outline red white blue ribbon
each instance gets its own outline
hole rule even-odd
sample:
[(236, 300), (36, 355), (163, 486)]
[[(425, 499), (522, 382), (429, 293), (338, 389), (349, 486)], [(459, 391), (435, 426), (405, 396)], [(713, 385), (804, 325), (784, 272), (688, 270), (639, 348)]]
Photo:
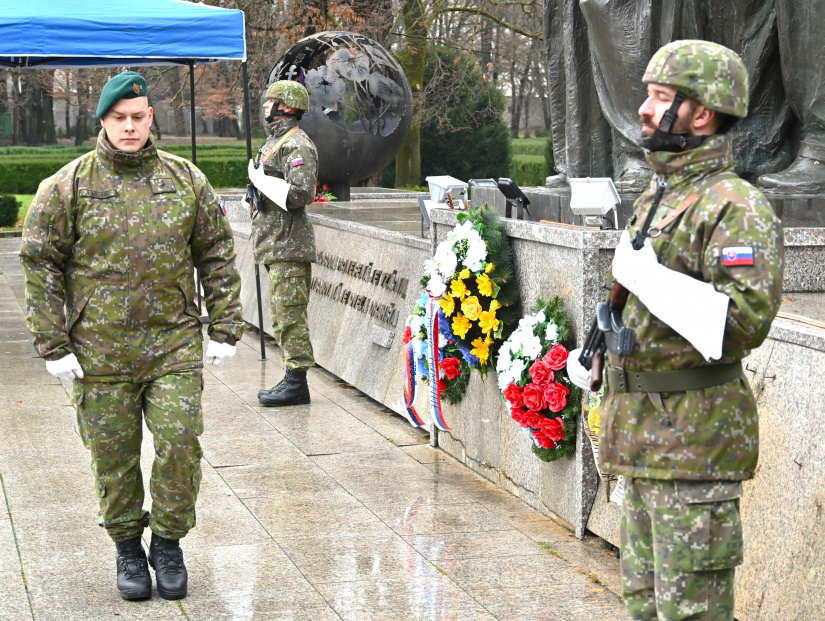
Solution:
[(416, 390), (416, 368), (415, 349), (412, 340), (406, 346), (404, 373), (404, 383), (403, 388), (405, 408), (408, 414), (408, 418), (411, 424), (415, 427), (423, 427), (426, 423), (418, 414), (413, 406)]
[(429, 369), (430, 399), (430, 406), (433, 422), (437, 428), (443, 431), (450, 431), (443, 414), (439, 386), (439, 366), (440, 360), (438, 344), (439, 337), (438, 320), (438, 303), (436, 299), (430, 298), (426, 306), (426, 322), (428, 335), (427, 360)]

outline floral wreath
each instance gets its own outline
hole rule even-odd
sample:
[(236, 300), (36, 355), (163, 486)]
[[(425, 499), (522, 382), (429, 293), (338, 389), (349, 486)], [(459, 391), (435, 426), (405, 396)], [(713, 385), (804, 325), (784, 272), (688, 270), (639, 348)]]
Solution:
[(316, 187), (316, 192), (314, 200), (316, 202), (322, 202), (333, 201), (338, 198), (331, 193), (331, 189), (329, 185), (322, 185), (318, 184)]
[(451, 404), (459, 403), (466, 391), (472, 369), (478, 369), (483, 378), (502, 341), (502, 337), (515, 323), (520, 314), (518, 287), (513, 274), (512, 251), (498, 215), (488, 204), (479, 209), (457, 214), (458, 224), (439, 245), (433, 258), (425, 262), (426, 275), (420, 281), (425, 290), (407, 321), (403, 340), (406, 345), (404, 390), (405, 406), (412, 424), (419, 427), (425, 424), (413, 407), (416, 375), (430, 386), (430, 407), (436, 427), (449, 431), (441, 409), (442, 399)]
[(561, 299), (557, 296), (546, 302), (539, 300), (534, 307), (533, 313), (521, 319), (518, 327), (500, 348), (497, 362), (498, 384), (513, 420), (528, 431), (534, 443), (533, 451), (540, 459), (550, 462), (575, 452), (577, 419), (581, 412), (582, 392), (567, 376), (565, 370), (573, 336), (561, 305)]

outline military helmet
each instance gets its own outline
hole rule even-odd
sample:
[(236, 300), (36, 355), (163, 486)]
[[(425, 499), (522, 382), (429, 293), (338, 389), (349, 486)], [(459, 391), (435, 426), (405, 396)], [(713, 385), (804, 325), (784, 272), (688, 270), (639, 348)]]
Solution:
[(282, 80), (275, 82), (269, 86), (266, 92), (266, 97), (283, 103), (287, 106), (300, 110), (305, 111), (309, 110), (309, 96), (305, 87), (298, 82), (287, 80)]
[(741, 118), (747, 117), (749, 99), (747, 70), (738, 55), (728, 48), (718, 44), (701, 40), (679, 40), (666, 45), (658, 50), (650, 60), (643, 78), (644, 83), (654, 83), (670, 86), (697, 100), (709, 109)]

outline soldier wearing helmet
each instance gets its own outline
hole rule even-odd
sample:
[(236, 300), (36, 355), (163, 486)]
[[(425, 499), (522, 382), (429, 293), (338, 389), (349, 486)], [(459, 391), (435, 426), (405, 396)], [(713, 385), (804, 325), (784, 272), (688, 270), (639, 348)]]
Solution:
[(253, 245), (256, 262), (265, 265), (269, 275), (272, 333), (282, 350), (286, 369), (285, 377), (270, 389), (258, 392), (261, 405), (274, 407), (308, 404), (310, 400), (306, 372), (315, 363), (308, 330), (307, 309), (312, 264), (316, 256), (314, 232), (305, 210), (306, 205), (314, 201), (318, 169), (317, 150), (310, 138), (298, 126), (298, 121), (309, 108), (309, 96), (304, 86), (297, 82), (282, 79), (268, 87), (263, 108), (269, 137), (259, 152), (254, 168), (265, 173), (267, 182), (274, 182), (282, 191), (263, 195), (259, 210), (254, 211), (252, 221)]
[[(624, 598), (633, 620), (734, 619), (734, 568), (742, 562), (742, 540), (739, 504), (743, 481), (753, 477), (758, 457), (758, 422), (754, 396), (742, 371), (741, 359), (764, 341), (780, 303), (784, 256), (782, 226), (762, 193), (733, 172), (732, 142), (728, 131), (735, 121), (748, 115), (748, 77), (740, 57), (724, 46), (704, 41), (686, 40), (666, 44), (652, 57), (644, 77), (649, 94), (639, 110), (643, 148), (655, 174), (646, 192), (638, 199), (612, 263), (612, 276), (630, 292), (621, 319), (634, 333), (633, 349), (625, 356), (608, 349), (599, 457), (604, 470), (626, 477), (621, 539)], [(638, 251), (630, 241), (653, 211), (648, 238)]]

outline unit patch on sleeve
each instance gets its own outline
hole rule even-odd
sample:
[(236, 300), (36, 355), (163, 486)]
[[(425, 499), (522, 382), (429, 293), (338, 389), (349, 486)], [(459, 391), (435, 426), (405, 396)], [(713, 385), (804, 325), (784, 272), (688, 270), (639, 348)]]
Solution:
[(291, 160), (291, 166), (296, 167), (304, 164), (304, 158), (302, 157), (298, 157)]
[(727, 266), (731, 267), (736, 266), (752, 266), (754, 263), (754, 257), (753, 248), (750, 246), (740, 246), (736, 247), (723, 247), (721, 256), (723, 266)]

